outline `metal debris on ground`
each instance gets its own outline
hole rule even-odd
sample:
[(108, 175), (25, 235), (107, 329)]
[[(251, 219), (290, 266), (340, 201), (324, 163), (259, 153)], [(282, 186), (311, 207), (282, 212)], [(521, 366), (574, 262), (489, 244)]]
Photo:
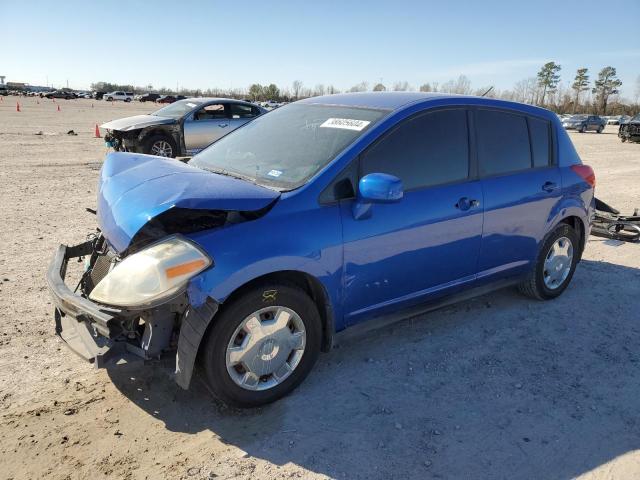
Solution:
[(640, 240), (640, 213), (636, 208), (632, 216), (622, 216), (618, 210), (610, 206), (604, 202), (596, 198), (595, 201), (596, 205), (596, 209), (592, 226), (591, 234), (595, 236), (609, 238), (629, 242), (636, 242)]

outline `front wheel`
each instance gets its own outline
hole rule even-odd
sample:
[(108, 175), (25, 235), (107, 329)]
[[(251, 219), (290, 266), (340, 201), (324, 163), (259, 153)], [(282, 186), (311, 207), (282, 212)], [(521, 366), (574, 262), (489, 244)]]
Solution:
[(527, 296), (540, 300), (549, 300), (557, 297), (566, 289), (572, 278), (580, 255), (578, 235), (573, 228), (566, 224), (560, 224), (545, 240), (538, 254), (534, 270), (528, 276), (519, 286), (520, 291)]
[(586, 126), (584, 125), (582, 125), (578, 130), (579, 133), (584, 133), (586, 130)]
[(163, 135), (153, 135), (145, 141), (144, 148), (144, 153), (156, 156), (174, 158), (177, 154), (177, 148), (175, 142), (167, 136)]
[(202, 363), (207, 382), (215, 395), (227, 404), (242, 407), (255, 407), (275, 401), (292, 391), (306, 378), (319, 356), (322, 333), (321, 320), (315, 304), (305, 292), (295, 286), (267, 284), (261, 287), (252, 289), (223, 307), (219, 318), (215, 318), (203, 348)]
[(604, 126), (600, 126), (597, 131), (598, 134), (602, 133), (604, 129)]

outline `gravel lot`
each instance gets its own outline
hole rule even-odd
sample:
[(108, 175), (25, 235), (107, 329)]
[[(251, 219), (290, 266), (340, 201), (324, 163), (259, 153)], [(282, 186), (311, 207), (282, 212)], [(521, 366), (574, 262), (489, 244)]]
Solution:
[[(94, 207), (98, 169), (106, 151), (103, 141), (93, 138), (95, 123), (154, 110), (152, 104), (116, 104), (87, 100), (58, 101), (5, 97), (0, 105), (0, 196), (1, 214), (0, 248), (0, 400), (0, 479), (169, 478), (332, 478), (363, 479), (448, 478), (615, 479), (640, 477), (640, 313), (640, 245), (591, 238), (570, 288), (557, 300), (543, 303), (529, 300), (509, 289), (351, 338), (321, 358), (314, 372), (293, 395), (268, 407), (249, 411), (228, 410), (214, 402), (199, 383), (186, 393), (170, 380), (171, 365), (123, 366), (111, 371), (95, 370), (68, 351), (54, 335), (52, 308), (44, 278), (47, 263), (59, 242), (79, 243), (96, 225), (84, 207)], [(599, 197), (627, 213), (640, 204), (640, 144), (621, 144), (616, 135), (617, 126), (609, 126), (603, 134), (570, 134), (584, 161), (596, 169)], [(20, 100), (22, 112), (16, 112), (16, 100)]]

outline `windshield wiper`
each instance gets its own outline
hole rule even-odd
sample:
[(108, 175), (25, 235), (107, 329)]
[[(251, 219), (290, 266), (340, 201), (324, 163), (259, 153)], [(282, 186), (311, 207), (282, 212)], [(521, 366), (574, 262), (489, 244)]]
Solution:
[(220, 174), (226, 176), (227, 176), (238, 179), (248, 181), (252, 183), (256, 183), (256, 180), (250, 177), (244, 176), (239, 174), (233, 173), (227, 170), (220, 168), (214, 168), (200, 167), (212, 173)]

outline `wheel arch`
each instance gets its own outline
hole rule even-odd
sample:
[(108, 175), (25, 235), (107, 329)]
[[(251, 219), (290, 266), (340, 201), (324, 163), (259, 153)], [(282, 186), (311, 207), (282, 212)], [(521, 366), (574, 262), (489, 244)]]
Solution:
[[(295, 286), (303, 290), (312, 300), (318, 309), (322, 323), (322, 330), (323, 334), (321, 350), (326, 353), (331, 349), (333, 341), (333, 336), (335, 329), (335, 318), (329, 295), (324, 285), (315, 277), (308, 273), (296, 270), (283, 270), (265, 274), (252, 279), (238, 287), (220, 304), (220, 310), (224, 309), (224, 304), (228, 303), (239, 297), (245, 292), (262, 284), (271, 283), (287, 284)], [(211, 323), (215, 323), (215, 318)]]
[(577, 232), (579, 239), (580, 244), (579, 247), (579, 259), (581, 259), (584, 250), (586, 246), (586, 229), (582, 219), (575, 215), (571, 215), (561, 219), (558, 223), (558, 225), (562, 224), (566, 224), (573, 228)]

